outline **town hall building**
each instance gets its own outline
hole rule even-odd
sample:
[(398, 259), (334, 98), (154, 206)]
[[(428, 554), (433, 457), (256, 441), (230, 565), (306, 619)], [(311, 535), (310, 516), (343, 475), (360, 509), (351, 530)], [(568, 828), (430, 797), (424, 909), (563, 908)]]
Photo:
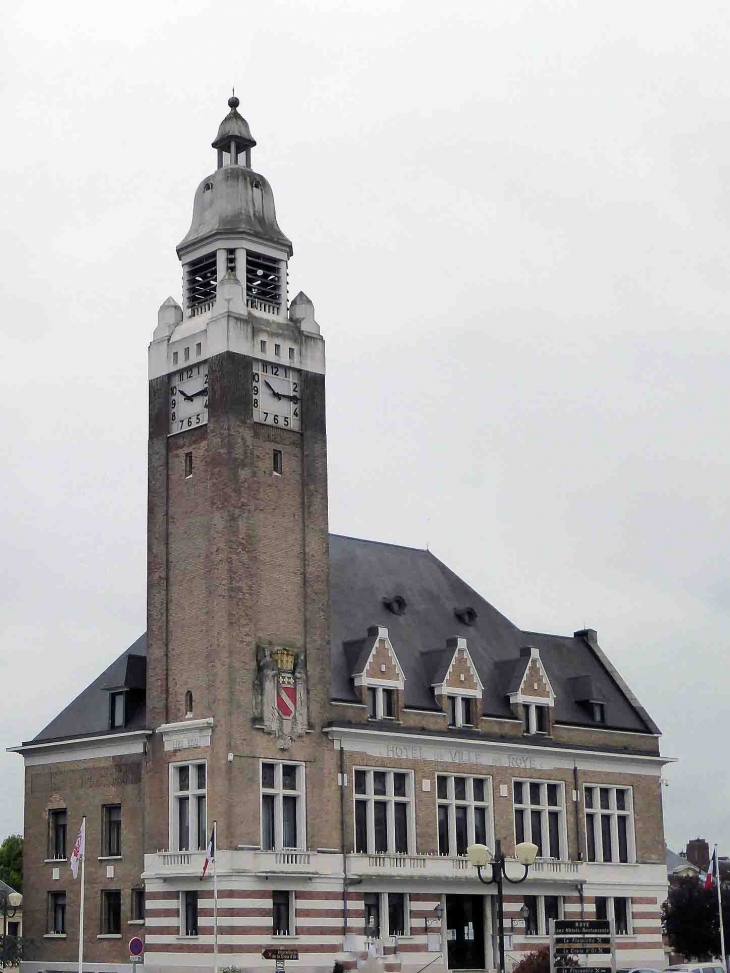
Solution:
[[(181, 301), (165, 300), (149, 348), (148, 584), (147, 631), (33, 739), (15, 748), (25, 761), (25, 934), (34, 943), (26, 973), (78, 970), (80, 884), (68, 864), (82, 817), (86, 818), (84, 968), (91, 973), (130, 971), (130, 939), (142, 939), (146, 968), (211, 971), (217, 965), (273, 971), (262, 951), (283, 945), (297, 950), (296, 973), (330, 973), (336, 960), (354, 970), (370, 952), (382, 956), (387, 973), (498, 968), (496, 886), (481, 884), (465, 853), (470, 843), (500, 844), (509, 858), (520, 841), (536, 844), (539, 854), (524, 884), (505, 887), (506, 966), (544, 943), (551, 918), (613, 918), (620, 967), (664, 967), (660, 914), (667, 887), (662, 817), (659, 730), (607, 658), (591, 628), (559, 636), (521, 630), (428, 551), (329, 534), (324, 340), (309, 297), (286, 293), (292, 244), (278, 225), (271, 186), (252, 166), (253, 136), (234, 96), (213, 144), (217, 167), (196, 188), (191, 227), (177, 247), (184, 283)], [(215, 862), (201, 879), (214, 821), (218, 840)], [(507, 871), (518, 878), (522, 866), (508, 860)]]

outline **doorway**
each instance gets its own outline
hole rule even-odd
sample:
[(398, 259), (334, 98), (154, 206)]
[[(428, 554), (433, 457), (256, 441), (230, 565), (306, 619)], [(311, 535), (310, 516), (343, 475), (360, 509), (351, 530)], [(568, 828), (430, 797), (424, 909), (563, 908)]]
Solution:
[(484, 895), (446, 895), (447, 953), (449, 970), (484, 970)]

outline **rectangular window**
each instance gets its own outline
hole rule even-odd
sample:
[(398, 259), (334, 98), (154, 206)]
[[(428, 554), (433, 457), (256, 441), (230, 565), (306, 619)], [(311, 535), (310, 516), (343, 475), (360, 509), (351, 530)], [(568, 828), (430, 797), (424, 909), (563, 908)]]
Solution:
[(394, 689), (377, 686), (378, 687), (367, 687), (366, 694), (366, 700), (368, 711), (368, 718), (375, 719), (394, 719), (396, 715), (396, 690)]
[(102, 811), (103, 815), (102, 826), (102, 856), (109, 857), (114, 857), (121, 856), (121, 805), (116, 804), (114, 805), (104, 805)]
[(458, 726), (473, 725), (475, 721), (474, 715), (476, 711), (475, 702), (472, 698), (466, 696), (456, 695), (447, 695), (446, 700), (446, 710), (448, 718), (448, 725), (458, 727)]
[(181, 894), (182, 914), (181, 935), (188, 936), (198, 936), (198, 891), (186, 891)]
[(595, 722), (603, 724), (606, 722), (605, 717), (605, 704), (598, 702), (594, 702), (592, 705), (592, 714)]
[(276, 450), (276, 448), (273, 452), (273, 472), (278, 475), (283, 475), (283, 455), (281, 450)]
[(110, 693), (110, 728), (121, 728), (125, 726), (125, 699), (126, 693), (122, 692)]
[(173, 826), (172, 849), (178, 851), (202, 850), (207, 847), (206, 826), (206, 764), (204, 761), (188, 764), (171, 765), (171, 818)]
[(564, 911), (564, 905), (562, 897), (556, 896), (524, 896), (524, 903), (528, 910), (525, 929), (525, 936), (548, 936), (550, 932), (550, 920), (562, 919)]
[(604, 897), (596, 897), (595, 902), (595, 906), (596, 918), (600, 920), (608, 920), (609, 916), (609, 899)]
[(189, 361), (190, 357), (190, 350), (189, 346), (188, 346), (184, 348), (184, 361)]
[(407, 896), (403, 893), (387, 893), (388, 929), (388, 935), (391, 937), (404, 937), (409, 935)]
[(176, 365), (178, 364), (179, 356), (178, 352), (174, 351), (172, 356), (173, 360), (173, 364)]
[(279, 850), (289, 848), (303, 848), (305, 844), (305, 828), (303, 808), (304, 794), (304, 766), (300, 764), (277, 762), (262, 762), (261, 767), (262, 832), (262, 849), (267, 850)]
[(439, 854), (451, 856), (465, 855), (468, 845), (474, 843), (488, 844), (491, 837), (491, 810), (489, 805), (490, 785), (490, 778), (482, 778), (438, 774), (437, 779)]
[(47, 929), (49, 934), (66, 935), (66, 895), (65, 891), (48, 893), (48, 906)]
[(411, 850), (412, 778), (409, 773), (393, 771), (378, 771), (364, 769), (355, 771), (355, 841), (356, 851), (364, 853), (407, 853)]
[(634, 860), (632, 844), (632, 809), (631, 793), (629, 788), (589, 785), (584, 788), (584, 802), (585, 806), (587, 855), (589, 861), (600, 862), (628, 862)]
[(119, 935), (121, 932), (121, 890), (105, 889), (101, 893), (101, 910), (100, 914), (101, 922), (101, 933), (105, 935)]
[(365, 921), (365, 935), (371, 939), (380, 939), (380, 893), (364, 893), (364, 899)]
[(55, 809), (48, 812), (48, 858), (53, 859), (66, 859), (67, 809)]
[(294, 361), (295, 357), (295, 352), (294, 348), (291, 347), (288, 349), (289, 361)]
[(200, 305), (207, 305), (215, 300), (217, 287), (217, 255), (214, 251), (190, 262), (185, 268), (186, 290), (186, 300), (189, 316), (203, 312), (207, 309)]
[(188, 478), (193, 475), (193, 456), (192, 452), (185, 452), (185, 477)]
[(287, 891), (273, 891), (273, 934), (276, 936), (288, 936), (294, 934), (291, 918), (292, 914), (291, 902), (292, 894)]
[(613, 920), (615, 924), (615, 935), (631, 935), (631, 907), (629, 898), (619, 897), (595, 897), (595, 903), (596, 919)]
[(263, 340), (260, 340), (260, 350), (261, 354), (266, 354), (267, 350), (267, 344), (266, 340), (261, 339)]
[(538, 857), (559, 859), (565, 857), (563, 832), (564, 828), (564, 793), (562, 783), (534, 781), (514, 781), (513, 786), (515, 832), (516, 842), (528, 841), (538, 845)]
[(144, 920), (145, 916), (145, 893), (144, 888), (133, 888), (131, 891), (131, 902), (130, 913), (132, 921), (137, 921)]
[(281, 357), (281, 346), (279, 343), (275, 343), (274, 349), (274, 353), (276, 357)]
[(249, 250), (246, 256), (246, 299), (247, 307), (265, 311), (269, 313), (277, 313), (281, 300), (281, 265), (278, 259)]
[(196, 357), (199, 357), (202, 353), (202, 344), (201, 342), (197, 342), (195, 348), (196, 346)]

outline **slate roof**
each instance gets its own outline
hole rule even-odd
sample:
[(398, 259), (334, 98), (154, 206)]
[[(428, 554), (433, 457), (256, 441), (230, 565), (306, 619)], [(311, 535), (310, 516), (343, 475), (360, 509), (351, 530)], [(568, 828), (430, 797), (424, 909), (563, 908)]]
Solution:
[(682, 856), (674, 852), (667, 847), (666, 850), (666, 863), (668, 876), (685, 869), (695, 870), (698, 874), (701, 870)]
[[(589, 686), (594, 699), (605, 701), (607, 727), (649, 733), (660, 732), (600, 650), (581, 635), (563, 636), (521, 631), (429, 551), (330, 534), (332, 622), (332, 698), (341, 701), (358, 701), (350, 675), (372, 640), (365, 641), (370, 626), (385, 626), (405, 676), (405, 707), (438, 711), (430, 684), (448, 638), (465, 636), (470, 654), (484, 686), (482, 705), (484, 715), (512, 718), (506, 695), (518, 672), (523, 673), (527, 661), (519, 655), (523, 646), (536, 646), (556, 695), (555, 718), (558, 722), (594, 725), (579, 698), (584, 687)], [(147, 637), (143, 635), (34, 738), (34, 742), (108, 732), (108, 690), (124, 686), (134, 690), (143, 684)], [(402, 595), (408, 605), (402, 615), (389, 612), (382, 599)], [(454, 612), (465, 605), (475, 608), (477, 617), (470, 626), (458, 620)], [(145, 724), (144, 709), (140, 707), (124, 730), (141, 729)]]

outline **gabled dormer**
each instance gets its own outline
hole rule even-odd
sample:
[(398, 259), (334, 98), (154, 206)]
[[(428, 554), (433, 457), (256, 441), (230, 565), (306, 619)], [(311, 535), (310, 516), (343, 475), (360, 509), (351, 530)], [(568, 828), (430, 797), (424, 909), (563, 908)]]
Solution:
[(440, 708), (447, 714), (449, 726), (477, 726), (481, 713), (481, 701), (483, 693), (483, 685), (468, 649), (466, 638), (456, 637), (447, 640), (445, 649), (423, 653), (423, 659), (429, 673), (433, 691)]
[(361, 699), (368, 706), (368, 719), (398, 719), (402, 708), (402, 697), (405, 681), (405, 676), (388, 633), (388, 629), (380, 626), (373, 626), (368, 629), (367, 638), (346, 642), (344, 646), (351, 677)]
[(524, 732), (529, 735), (542, 734), (550, 735), (552, 727), (552, 713), (554, 708), (555, 694), (537, 648), (528, 646), (521, 649), (520, 658), (515, 668), (508, 695), (513, 712), (522, 718), (524, 725)]

